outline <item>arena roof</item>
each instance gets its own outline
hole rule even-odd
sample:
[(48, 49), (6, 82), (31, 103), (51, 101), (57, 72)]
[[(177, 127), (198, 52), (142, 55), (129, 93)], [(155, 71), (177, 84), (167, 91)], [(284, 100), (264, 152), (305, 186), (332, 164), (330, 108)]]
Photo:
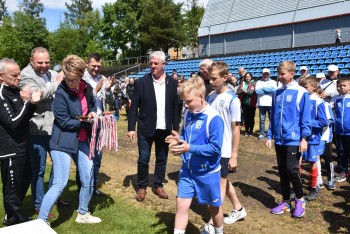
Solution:
[(203, 36), (226, 33), (264, 27), (308, 21), (314, 20), (322, 18), (333, 17), (346, 14), (350, 14), (350, 0), (289, 0), (289, 1), (273, 0), (209, 0), (198, 32), (199, 37)]

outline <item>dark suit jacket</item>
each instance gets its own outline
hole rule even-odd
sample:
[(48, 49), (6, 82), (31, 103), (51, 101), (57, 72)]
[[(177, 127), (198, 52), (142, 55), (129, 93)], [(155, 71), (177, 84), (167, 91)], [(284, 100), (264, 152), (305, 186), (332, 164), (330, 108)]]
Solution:
[[(131, 103), (130, 109), (128, 115), (128, 131), (135, 131), (136, 121), (138, 122), (138, 127), (137, 129), (138, 133), (144, 136), (153, 136), (156, 130), (157, 112), (156, 99), (152, 76), (150, 72), (143, 77), (135, 81), (135, 85), (134, 94)], [(168, 131), (175, 130), (179, 130), (179, 122), (177, 85), (177, 81), (167, 75), (165, 83), (166, 87), (165, 96), (165, 113), (166, 127)]]

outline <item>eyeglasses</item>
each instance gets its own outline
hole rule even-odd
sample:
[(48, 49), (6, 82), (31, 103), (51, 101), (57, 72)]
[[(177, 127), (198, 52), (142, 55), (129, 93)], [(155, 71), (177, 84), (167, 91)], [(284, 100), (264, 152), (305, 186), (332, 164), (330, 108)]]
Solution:
[(64, 79), (67, 83), (76, 84), (78, 83), (80, 79), (70, 79), (66, 77), (64, 77)]
[[(150, 62), (149, 65), (155, 64), (154, 65), (156, 66), (161, 63), (155, 62)], [(161, 64), (163, 64), (162, 62)]]

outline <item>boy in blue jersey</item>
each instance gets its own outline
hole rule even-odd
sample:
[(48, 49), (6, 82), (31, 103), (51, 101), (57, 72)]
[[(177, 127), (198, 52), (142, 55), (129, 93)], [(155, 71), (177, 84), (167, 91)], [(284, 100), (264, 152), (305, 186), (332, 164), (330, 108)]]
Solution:
[(317, 95), (316, 90), (318, 86), (317, 78), (309, 76), (305, 78), (300, 82), (301, 86), (305, 88), (308, 92), (310, 96), (311, 106), (311, 122), (312, 132), (308, 142), (308, 147), (307, 151), (303, 153), (303, 158), (309, 162), (310, 170), (309, 179), (310, 177), (310, 190), (309, 195), (305, 198), (310, 201), (315, 199), (319, 192), (319, 189), (317, 185), (318, 169), (319, 156), (323, 154), (325, 146), (325, 142), (321, 140), (324, 128), (327, 128), (329, 124), (326, 112), (327, 112), (325, 102)]
[(350, 79), (346, 78), (342, 78), (344, 79), (339, 79), (337, 84), (338, 88), (339, 95), (333, 97), (330, 103), (334, 110), (335, 114), (335, 130), (337, 145), (337, 157), (342, 159), (339, 162), (339, 166), (341, 171), (339, 176), (335, 178), (335, 182), (340, 182), (345, 181), (348, 174), (348, 166), (350, 154)]
[(290, 197), (290, 184), (291, 182), (296, 196), (294, 210), (292, 214), (294, 218), (299, 218), (305, 215), (305, 202), (303, 195), (302, 183), (299, 172), (299, 165), (300, 153), (307, 151), (307, 140), (311, 134), (311, 123), (310, 100), (308, 92), (294, 81), (294, 76), (296, 69), (296, 65), (290, 61), (283, 61), (278, 67), (279, 79), (283, 86), (277, 89), (273, 96), (271, 112), (271, 117), (269, 129), (267, 135), (267, 140), (266, 144), (270, 149), (272, 146), (272, 138), (274, 140), (281, 186), (283, 201), (276, 207), (270, 211), (274, 214), (281, 214), (286, 211), (290, 211), (291, 206)]
[(205, 86), (202, 78), (191, 78), (184, 82), (180, 89), (179, 94), (183, 100), (186, 108), (184, 115), (183, 125), (180, 136), (177, 132), (173, 131), (171, 135), (166, 138), (166, 141), (169, 145), (171, 153), (175, 155), (181, 155), (182, 159), (182, 168), (181, 166), (178, 182), (178, 190), (176, 202), (176, 212), (174, 234), (184, 234), (188, 222), (189, 210), (193, 198), (197, 197), (198, 203), (203, 204), (207, 204), (214, 224), (214, 230), (202, 230), (202, 233), (223, 233), (223, 215), (220, 191), (220, 163), (224, 129), (223, 121), (216, 111), (205, 102)]
[(229, 198), (234, 208), (227, 217), (224, 218), (224, 223), (231, 224), (237, 221), (245, 218), (247, 214), (244, 208), (239, 201), (233, 186), (228, 179), (229, 169), (231, 172), (236, 170), (238, 149), (240, 137), (241, 105), (239, 98), (225, 85), (228, 77), (228, 65), (224, 62), (216, 61), (208, 68), (210, 83), (214, 92), (207, 97), (207, 102), (217, 111), (223, 119), (224, 123), (224, 134), (221, 158), (221, 198), (224, 203), (225, 195)]

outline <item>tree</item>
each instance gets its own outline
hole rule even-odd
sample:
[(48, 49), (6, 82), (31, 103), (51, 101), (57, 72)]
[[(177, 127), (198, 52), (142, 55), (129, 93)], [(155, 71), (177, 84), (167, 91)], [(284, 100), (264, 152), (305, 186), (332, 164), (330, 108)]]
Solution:
[(140, 25), (139, 30), (139, 35), (138, 39), (142, 45), (142, 51), (147, 51), (148, 49), (157, 50), (161, 49), (167, 54), (168, 49), (172, 47), (178, 48), (178, 46), (184, 42), (184, 36), (181, 29), (181, 25), (183, 24), (183, 20), (181, 12), (182, 3), (176, 4), (171, 0), (144, 0), (142, 3), (142, 15), (139, 22)]
[(40, 14), (43, 12), (44, 8), (44, 6), (41, 0), (22, 0), (22, 3), (19, 4), (19, 7), (20, 11), (35, 18), (35, 19), (39, 19), (40, 18)]
[(86, 18), (86, 13), (90, 12), (93, 10), (92, 5), (92, 1), (90, 0), (71, 0), (71, 4), (68, 4), (66, 1), (65, 5), (67, 8), (68, 12), (65, 12), (65, 17), (68, 22), (73, 25), (76, 25), (79, 29), (81, 26), (78, 21), (79, 20)]
[(44, 23), (39, 19), (35, 19), (31, 16), (19, 11), (14, 12), (12, 17), (10, 16), (4, 17), (2, 26), (0, 28), (0, 57), (9, 57), (15, 59), (20, 66), (22, 67), (28, 64), (31, 50), (35, 47), (40, 46), (47, 47), (47, 42), (48, 32)]
[(193, 50), (194, 49), (198, 48), (198, 29), (200, 25), (205, 10), (202, 6), (198, 6), (198, 0), (188, 0), (187, 3), (188, 10), (185, 13), (185, 19), (184, 30), (186, 37), (186, 46)]
[(138, 25), (139, 15), (141, 14), (140, 7), (140, 0), (129, 1), (131, 0), (123, 0), (113, 3), (108, 3), (103, 6), (103, 15), (104, 15), (101, 29), (102, 33), (102, 38), (107, 47), (113, 51), (114, 58), (118, 54), (118, 50), (122, 50), (122, 57), (126, 56), (126, 54), (129, 48), (133, 47), (133, 48), (137, 47), (137, 41), (136, 36), (138, 32)]
[(6, 5), (6, 0), (0, 0), (0, 23), (2, 23), (3, 18), (6, 16), (8, 16), (8, 13)]

